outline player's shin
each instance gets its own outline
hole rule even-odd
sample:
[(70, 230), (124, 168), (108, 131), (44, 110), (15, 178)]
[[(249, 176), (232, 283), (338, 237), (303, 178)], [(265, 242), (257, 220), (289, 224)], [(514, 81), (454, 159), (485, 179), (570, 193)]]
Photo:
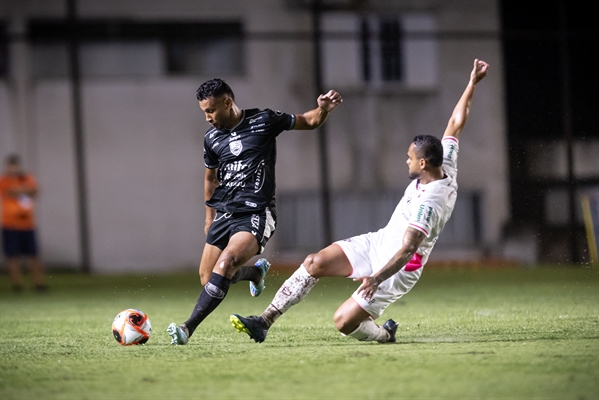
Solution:
[(318, 280), (309, 274), (303, 263), (284, 283), (277, 292), (273, 300), (261, 316), (269, 327), (284, 313), (292, 306), (299, 303), (310, 291), (314, 286)]
[(377, 341), (380, 343), (385, 343), (389, 341), (390, 335), (388, 331), (382, 327), (377, 325), (371, 319), (367, 319), (362, 321), (358, 327), (353, 331), (345, 336), (350, 336), (360, 341)]
[(194, 309), (188, 320), (184, 323), (189, 331), (189, 336), (191, 336), (199, 324), (213, 311), (218, 307), (225, 297), (229, 289), (231, 283), (230, 279), (216, 273), (212, 273), (210, 280), (204, 287), (201, 292)]
[(240, 267), (238, 271), (234, 275), (231, 279), (231, 283), (234, 284), (240, 281), (249, 281), (258, 282), (262, 277), (262, 273), (260, 269), (256, 268), (253, 264), (252, 266), (244, 266)]

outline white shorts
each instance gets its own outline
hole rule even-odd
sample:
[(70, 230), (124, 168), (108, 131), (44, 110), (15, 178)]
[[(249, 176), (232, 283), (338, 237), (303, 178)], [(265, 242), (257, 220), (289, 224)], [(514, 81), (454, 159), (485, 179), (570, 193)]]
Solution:
[[(379, 318), (387, 307), (394, 302), (410, 291), (420, 277), (422, 272), (422, 265), (416, 268), (412, 267), (407, 272), (405, 266), (397, 273), (382, 283), (371, 300), (366, 300), (356, 291), (352, 294), (352, 298), (369, 314), (375, 319)], [(352, 278), (370, 276), (384, 267), (389, 260), (380, 260), (376, 258), (377, 253), (376, 248), (372, 242), (372, 232), (336, 242), (335, 243), (341, 247), (351, 264), (353, 269), (352, 274), (347, 278)]]

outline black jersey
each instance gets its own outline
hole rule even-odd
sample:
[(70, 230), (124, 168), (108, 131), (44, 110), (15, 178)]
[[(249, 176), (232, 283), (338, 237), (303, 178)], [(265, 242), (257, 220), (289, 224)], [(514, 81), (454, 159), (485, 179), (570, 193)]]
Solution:
[(295, 124), (295, 115), (283, 113), (269, 109), (246, 109), (243, 113), (240, 123), (232, 129), (217, 129), (213, 127), (207, 131), (204, 140), (204, 161), (207, 168), (218, 168), (218, 179), (220, 183), (213, 195), (205, 204), (223, 212), (250, 212), (274, 206), (276, 149), (276, 138), (283, 130), (291, 130)]

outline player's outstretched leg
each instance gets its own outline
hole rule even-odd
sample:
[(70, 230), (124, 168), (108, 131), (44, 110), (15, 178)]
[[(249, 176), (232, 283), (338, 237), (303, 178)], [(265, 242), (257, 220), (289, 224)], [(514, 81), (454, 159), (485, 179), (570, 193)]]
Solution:
[(276, 293), (271, 304), (266, 309), (259, 318), (254, 316), (245, 318), (235, 314), (230, 317), (233, 327), (240, 332), (244, 332), (257, 342), (262, 342), (266, 338), (266, 334), (271, 325), (284, 313), (292, 306), (300, 302), (310, 291), (319, 279), (312, 277), (302, 264), (283, 284)]
[(230, 316), (231, 325), (240, 333), (245, 333), (249, 335), (255, 342), (260, 343), (264, 341), (268, 332), (268, 327), (265, 321), (261, 317), (257, 316), (242, 317), (236, 314), (234, 314)]
[(257, 297), (262, 293), (265, 288), (265, 278), (267, 273), (271, 265), (266, 258), (261, 258), (254, 264), (261, 272), (261, 278), (258, 283), (253, 283), (255, 282), (250, 281), (249, 285), (250, 289), (250, 292), (253, 297)]
[(189, 333), (188, 329), (186, 328), (185, 324), (178, 326), (173, 322), (166, 328), (167, 333), (171, 336), (171, 345), (185, 345), (188, 343)]

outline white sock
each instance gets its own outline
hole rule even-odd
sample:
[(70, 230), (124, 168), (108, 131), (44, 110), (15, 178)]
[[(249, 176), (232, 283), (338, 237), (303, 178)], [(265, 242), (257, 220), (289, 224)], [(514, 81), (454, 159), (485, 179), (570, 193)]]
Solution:
[(299, 303), (310, 291), (314, 286), (318, 280), (309, 274), (303, 263), (284, 283), (279, 289), (271, 303), (264, 312), (262, 316), (269, 326), (276, 321), (277, 318), (288, 310), (292, 306)]
[(371, 319), (367, 319), (362, 321), (358, 327), (352, 332), (345, 336), (350, 336), (360, 341), (372, 341), (376, 340), (380, 343), (384, 343), (388, 341), (390, 337), (390, 335), (388, 331), (382, 327), (377, 325)]

